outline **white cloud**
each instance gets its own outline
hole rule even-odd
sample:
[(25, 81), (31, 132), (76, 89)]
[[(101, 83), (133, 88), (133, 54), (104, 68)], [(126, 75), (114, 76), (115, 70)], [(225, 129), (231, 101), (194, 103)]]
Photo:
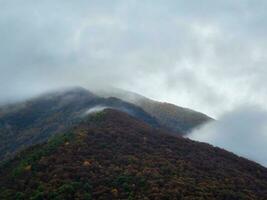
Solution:
[(100, 112), (108, 108), (109, 107), (103, 106), (99, 106), (101, 105), (97, 106), (96, 106), (87, 110), (83, 115), (84, 116), (96, 113)]
[(207, 0), (201, 1), (170, 0), (164, 1), (160, 0), (155, 2), (151, 0), (139, 1), (132, 0), (128, 1), (118, 0), (110, 2), (106, 1), (81, 0), (73, 1), (55, 1), (49, 0), (41, 2), (32, 0), (24, 1), (19, 0), (7, 1), (0, 1), (0, 102), (19, 98), (24, 98), (51, 88), (76, 85), (92, 88), (103, 85), (110, 85), (135, 91), (156, 99), (170, 102), (202, 111), (214, 117), (218, 117), (226, 111), (244, 103), (252, 103), (265, 106), (267, 97), (267, 81), (265, 77), (267, 73), (267, 61), (265, 53), (267, 49), (266, 29), (267, 21), (266, 11), (267, 3), (263, 1), (215, 1)]
[(267, 111), (260, 107), (254, 106), (243, 106), (223, 115), (220, 119), (204, 126), (199, 129), (193, 131), (188, 137), (195, 140), (209, 143), (214, 145), (225, 149), (239, 155), (255, 161), (260, 163), (265, 166), (267, 166)]

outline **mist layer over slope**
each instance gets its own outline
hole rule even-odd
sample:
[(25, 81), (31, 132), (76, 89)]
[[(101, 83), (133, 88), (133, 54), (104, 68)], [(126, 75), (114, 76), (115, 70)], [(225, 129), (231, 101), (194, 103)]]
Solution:
[(260, 163), (265, 166), (267, 166), (267, 112), (264, 108), (256, 106), (244, 106), (236, 109), (232, 111), (227, 113), (217, 120), (205, 125), (199, 129), (194, 130), (190, 135), (189, 133), (189, 138), (199, 141), (206, 142), (233, 152), (239, 155), (255, 161)]
[(76, 87), (78, 88), (73, 88), (62, 91), (56, 91), (51, 93), (47, 93), (35, 98), (22, 103), (7, 106), (0, 108), (0, 161), (11, 156), (19, 150), (26, 147), (46, 140), (53, 135), (69, 128), (76, 124), (89, 114), (88, 112), (96, 109), (100, 107), (117, 109), (126, 112), (131, 115), (143, 120), (152, 126), (158, 127), (159, 125), (156, 120), (140, 108), (132, 104), (128, 103), (116, 98), (101, 98), (82, 88)]
[(168, 103), (164, 103), (152, 100), (141, 95), (131, 92), (123, 90), (116, 88), (109, 88), (107, 89), (97, 90), (96, 93), (101, 96), (107, 97), (111, 97), (113, 96), (124, 100), (125, 101), (135, 104), (143, 109), (152, 116), (156, 118), (162, 126), (164, 126), (168, 129), (175, 132), (181, 132), (185, 135), (195, 128), (208, 122), (213, 119), (202, 113), (186, 108), (181, 107)]

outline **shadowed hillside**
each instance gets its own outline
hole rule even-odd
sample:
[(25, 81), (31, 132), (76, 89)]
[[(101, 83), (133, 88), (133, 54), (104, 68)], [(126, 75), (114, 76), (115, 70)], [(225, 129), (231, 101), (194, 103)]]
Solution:
[(23, 149), (28, 146), (39, 143), (46, 140), (53, 135), (69, 128), (76, 124), (84, 118), (90, 109), (97, 107), (117, 109), (128, 113), (146, 122), (155, 127), (159, 126), (157, 121), (140, 108), (134, 105), (115, 98), (101, 98), (82, 88), (77, 87), (61, 91), (57, 91), (45, 94), (41, 96), (22, 103), (6, 106), (0, 109), (0, 161), (10, 157), (19, 150)]
[(207, 144), (195, 142), (181, 137), (175, 137), (153, 128), (145, 123), (122, 112), (108, 109), (90, 116), (78, 125), (63, 134), (58, 135), (47, 143), (30, 148), (22, 152), (9, 162), (2, 166), (0, 173), (0, 199), (105, 199), (158, 199), (177, 199), (190, 200), (194, 199), (235, 200), (263, 200), (267, 198), (267, 169), (255, 163), (218, 148), (213, 147)]

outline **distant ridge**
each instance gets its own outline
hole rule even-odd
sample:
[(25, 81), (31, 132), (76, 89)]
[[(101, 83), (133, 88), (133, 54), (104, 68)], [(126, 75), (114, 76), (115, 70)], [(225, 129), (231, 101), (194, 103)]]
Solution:
[(123, 111), (144, 121), (154, 127), (159, 127), (157, 120), (149, 115), (141, 108), (133, 104), (121, 100), (117, 98), (102, 98), (81, 87), (75, 87), (46, 93), (21, 103), (10, 105), (0, 108), (0, 162), (3, 160), (13, 156), (17, 151), (29, 146), (48, 140), (50, 137), (71, 127), (78, 123), (86, 116), (87, 111), (95, 107), (100, 106), (106, 108), (111, 108)]
[(183, 135), (185, 135), (193, 129), (206, 123), (214, 119), (202, 113), (186, 108), (177, 106), (173, 104), (168, 103), (164, 103), (152, 100), (141, 95), (136, 93), (116, 88), (112, 88), (110, 89), (104, 89), (100, 91), (95, 91), (99, 96), (108, 97), (113, 96), (134, 104), (141, 107), (148, 113), (152, 116), (156, 118), (161, 125), (173, 132), (177, 132)]

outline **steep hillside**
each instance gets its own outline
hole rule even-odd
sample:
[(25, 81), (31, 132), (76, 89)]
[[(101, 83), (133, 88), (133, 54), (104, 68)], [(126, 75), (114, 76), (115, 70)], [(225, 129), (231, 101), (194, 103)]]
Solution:
[(159, 130), (154, 129), (145, 123), (119, 111), (107, 109), (102, 112), (90, 116), (82, 122), (62, 135), (58, 135), (47, 143), (33, 147), (22, 152), (0, 168), (0, 199), (66, 199), (133, 199), (137, 200), (152, 199), (159, 200), (166, 199), (200, 200), (204, 199), (215, 200), (262, 200), (267, 199), (267, 169), (259, 165), (218, 148), (202, 143), (194, 142), (184, 138), (171, 136)]
[(7, 106), (0, 109), (0, 161), (10, 157), (19, 150), (31, 145), (46, 141), (51, 136), (57, 133), (65, 130), (77, 123), (85, 117), (87, 113), (92, 111), (96, 108), (112, 108), (124, 111), (146, 122), (155, 127), (159, 126), (156, 120), (140, 108), (134, 105), (115, 98), (101, 98), (82, 88), (73, 88), (62, 91), (58, 91), (46, 94), (23, 103)]
[(161, 125), (170, 130), (179, 134), (185, 135), (186, 134), (193, 129), (213, 119), (202, 113), (186, 108), (181, 107), (168, 103), (164, 103), (152, 100), (145, 97), (141, 95), (131, 92), (113, 88), (106, 90), (96, 91), (97, 94), (106, 97), (111, 97), (113, 96), (134, 104), (141, 107), (148, 113), (152, 116), (156, 118)]

